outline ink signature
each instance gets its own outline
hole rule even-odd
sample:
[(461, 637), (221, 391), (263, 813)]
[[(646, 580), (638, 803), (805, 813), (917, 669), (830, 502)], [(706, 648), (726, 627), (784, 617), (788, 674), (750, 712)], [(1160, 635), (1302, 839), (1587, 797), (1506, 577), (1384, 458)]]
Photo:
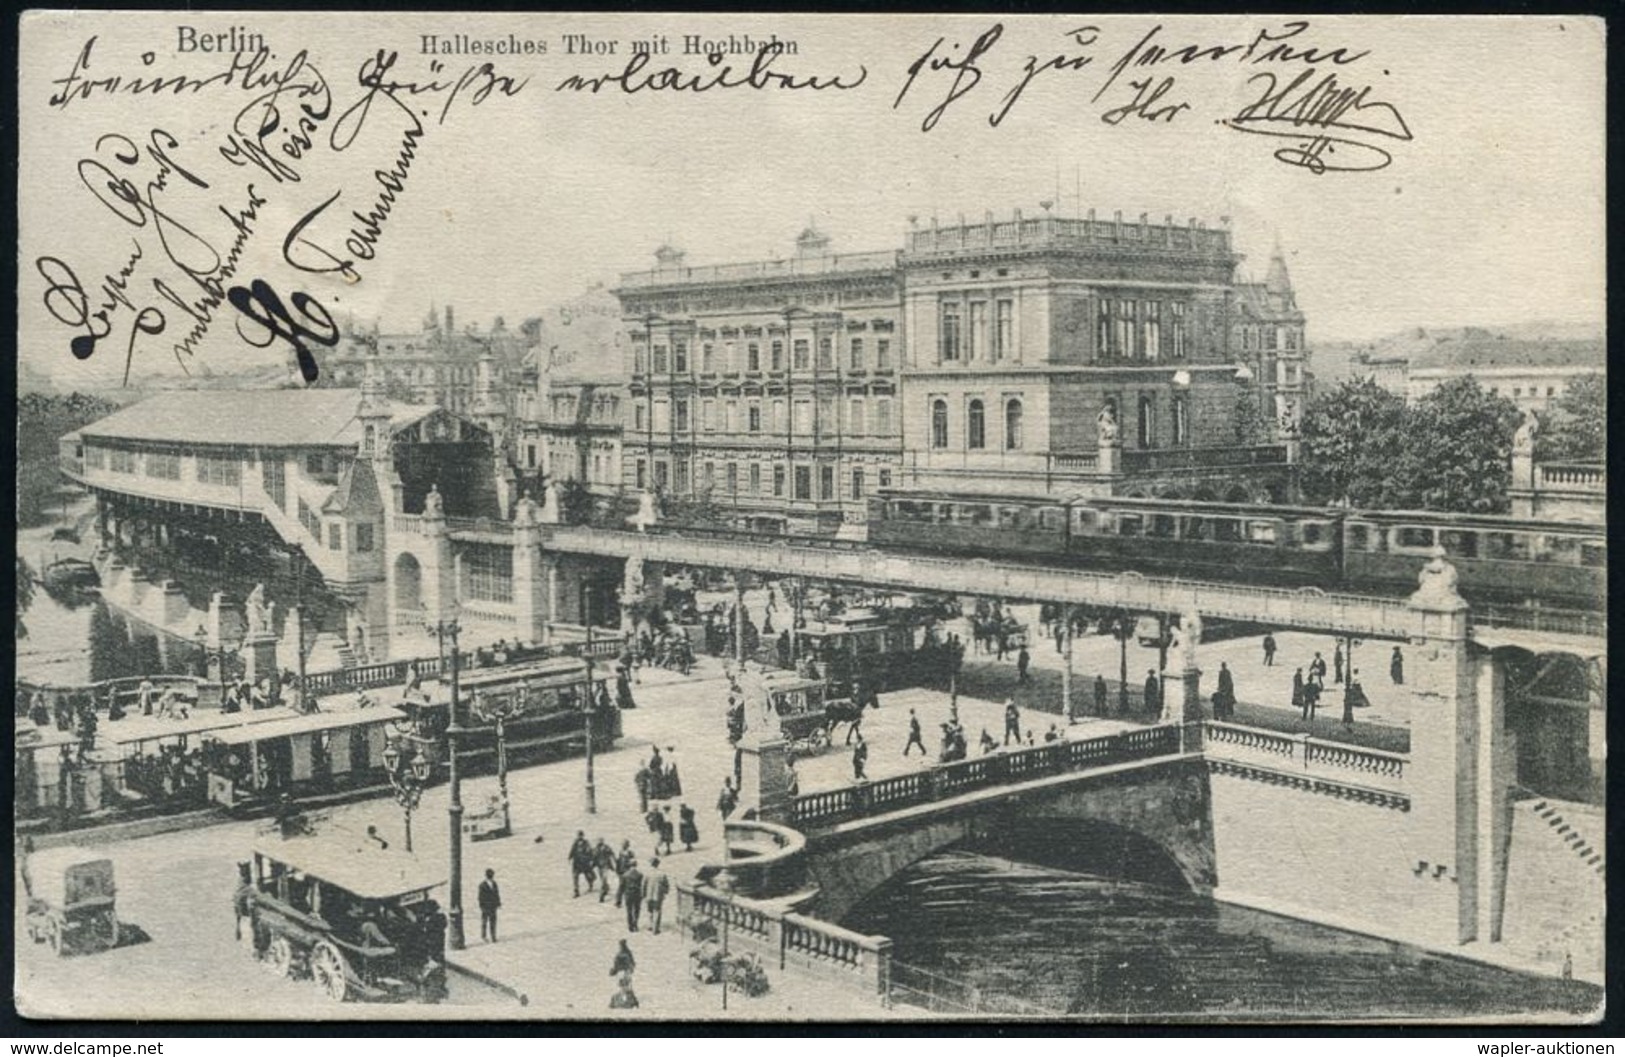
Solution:
[(1342, 86), (1333, 72), (1318, 76), (1315, 70), (1306, 70), (1283, 87), (1273, 73), (1256, 74), (1246, 82), (1262, 84), (1258, 98), (1222, 124), (1238, 132), (1290, 140), (1291, 145), (1278, 148), (1273, 156), (1283, 164), (1315, 173), (1377, 171), (1391, 164), (1393, 155), (1384, 145), (1412, 141), (1413, 135), (1401, 112), (1392, 104), (1372, 97), (1371, 86)]

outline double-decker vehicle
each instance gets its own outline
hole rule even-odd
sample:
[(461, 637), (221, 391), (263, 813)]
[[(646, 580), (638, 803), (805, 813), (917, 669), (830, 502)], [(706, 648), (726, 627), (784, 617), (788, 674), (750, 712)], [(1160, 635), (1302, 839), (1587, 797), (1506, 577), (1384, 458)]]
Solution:
[(326, 832), (262, 843), (255, 848), (246, 886), (237, 899), (239, 937), (268, 971), (277, 976), (309, 978), (317, 991), (331, 1000), (439, 1001), (446, 996), (445, 917), (431, 893), (446, 881), (438, 871), (408, 853), (339, 832)]
[(870, 545), (951, 554), (1056, 559), (1091, 568), (1153, 570), (1162, 575), (1198, 578), (1245, 578), (1251, 582), (1392, 593), (1413, 590), (1421, 568), (1438, 546), (1457, 568), (1461, 593), (1475, 604), (1525, 606), (1532, 601), (1557, 610), (1596, 611), (1605, 595), (1607, 555), (1605, 530), (1594, 526), (1512, 518), (1409, 511), (1368, 511), (1113, 497), (1065, 498), (889, 490), (869, 500), (868, 527)]

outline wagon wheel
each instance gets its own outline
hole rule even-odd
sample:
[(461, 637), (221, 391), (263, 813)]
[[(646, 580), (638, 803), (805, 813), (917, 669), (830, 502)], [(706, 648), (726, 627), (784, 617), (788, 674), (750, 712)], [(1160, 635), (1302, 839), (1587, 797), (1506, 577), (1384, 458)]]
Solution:
[(272, 975), (285, 978), (292, 975), (294, 955), (291, 944), (286, 936), (278, 935), (272, 938), (266, 950), (263, 965)]
[(104, 944), (104, 949), (110, 950), (117, 947), (120, 939), (120, 923), (114, 910), (109, 909), (104, 916), (101, 937)]
[(310, 956), (311, 974), (318, 990), (335, 1002), (345, 1002), (348, 990), (346, 963), (341, 953), (334, 948), (332, 944), (324, 940), (313, 949)]
[(829, 729), (824, 726), (817, 726), (812, 729), (808, 736), (807, 740), (813, 752), (818, 752), (830, 743), (830, 736)]
[(45, 927), (45, 938), (54, 953), (59, 956), (64, 955), (64, 933), (62, 924), (54, 918), (47, 920)]

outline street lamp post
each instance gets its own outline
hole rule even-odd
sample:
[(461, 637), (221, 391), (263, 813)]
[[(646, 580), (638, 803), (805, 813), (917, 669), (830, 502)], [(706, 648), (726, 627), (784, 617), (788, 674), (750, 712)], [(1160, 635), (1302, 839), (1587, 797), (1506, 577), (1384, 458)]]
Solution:
[(383, 754), (383, 762), (396, 800), (404, 811), (405, 850), (409, 853), (413, 851), (412, 828), (412, 817), (421, 799), (422, 792), (431, 775), (431, 760), (419, 746), (409, 744), (403, 752), (400, 738), (389, 743)]
[(474, 714), (483, 721), (494, 723), (497, 745), (497, 772), (502, 819), (502, 833), (511, 833), (510, 803), (507, 780), (507, 763), (505, 733), (505, 722), (520, 715), (526, 710), (527, 702), (523, 695), (528, 692), (521, 688), (511, 694), (496, 698), (476, 692), (473, 705)]
[(582, 654), (586, 664), (586, 683), (582, 697), (582, 706), (584, 719), (585, 761), (585, 778), (584, 797), (587, 814), (596, 814), (596, 797), (594, 769), (593, 721), (596, 702), (594, 698), (592, 640), (593, 632), (590, 585), (583, 581), (581, 597), (585, 636)]
[(1113, 625), (1113, 633), (1120, 645), (1119, 715), (1126, 715), (1128, 710), (1127, 642), (1134, 632), (1134, 626), (1128, 614), (1120, 612)]
[(449, 796), (448, 817), (450, 841), (449, 875), (448, 944), (454, 951), (465, 948), (462, 900), (462, 806), (459, 755), (459, 737), (466, 731), (460, 724), (460, 653), (458, 639), (461, 629), (454, 616), (450, 619), (435, 619), (433, 626), (442, 654), (443, 669), (445, 640), (450, 640), (451, 689), (448, 726), (445, 730), (449, 771)]

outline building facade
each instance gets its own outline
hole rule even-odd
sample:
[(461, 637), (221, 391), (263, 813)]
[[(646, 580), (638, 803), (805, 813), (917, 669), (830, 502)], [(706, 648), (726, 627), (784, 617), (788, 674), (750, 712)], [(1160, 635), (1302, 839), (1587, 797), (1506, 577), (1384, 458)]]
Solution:
[(1494, 337), (1470, 330), (1462, 339), (1439, 342), (1411, 358), (1406, 365), (1404, 395), (1412, 403), (1452, 379), (1469, 375), (1476, 377), (1484, 389), (1512, 400), (1522, 411), (1546, 412), (1577, 377), (1606, 373), (1606, 353), (1603, 341), (1533, 341)]
[(897, 481), (902, 440), (899, 377), (902, 353), (900, 281), (896, 253), (833, 254), (827, 236), (810, 227), (798, 237), (795, 258), (698, 268), (684, 267), (682, 252), (662, 246), (654, 270), (623, 275), (616, 293), (629, 336), (628, 389), (622, 462), (627, 486), (706, 506), (741, 524), (770, 530), (829, 531), (864, 519), (868, 495)]

